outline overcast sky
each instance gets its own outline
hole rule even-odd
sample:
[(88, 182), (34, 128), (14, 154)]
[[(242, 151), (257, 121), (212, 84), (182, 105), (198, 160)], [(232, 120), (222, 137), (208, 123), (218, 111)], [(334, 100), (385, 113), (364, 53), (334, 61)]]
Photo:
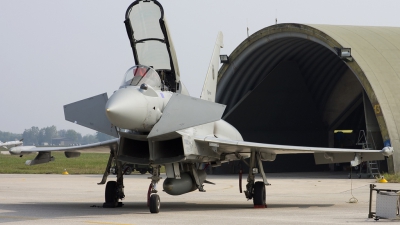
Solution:
[[(64, 120), (63, 105), (106, 92), (110, 96), (118, 87), (127, 69), (135, 64), (123, 21), (126, 9), (132, 1), (90, 0), (0, 0), (0, 131), (19, 133), (32, 126), (44, 127), (54, 125), (59, 129), (73, 129), (84, 134), (94, 134), (94, 131)], [(218, 30), (223, 31), (225, 48), (220, 53), (229, 55), (247, 36), (246, 29), (248, 25), (251, 34), (265, 27), (275, 24), (275, 17), (281, 23), (325, 24), (342, 25), (391, 26), (400, 27), (400, 1), (334, 0), (325, 1), (319, 0), (287, 1), (281, 0), (270, 1), (266, 0), (203, 0), (199, 1), (179, 0), (159, 0), (164, 8), (177, 54), (182, 80), (193, 97), (199, 97)]]

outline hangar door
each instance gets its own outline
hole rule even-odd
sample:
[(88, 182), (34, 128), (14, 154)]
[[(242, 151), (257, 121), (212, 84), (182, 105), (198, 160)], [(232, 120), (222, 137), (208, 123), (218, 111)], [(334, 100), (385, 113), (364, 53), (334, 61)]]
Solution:
[[(238, 129), (246, 141), (276, 144), (308, 146), (354, 148), (362, 148), (361, 143), (368, 143), (370, 148), (379, 149), (383, 148), (383, 142), (381, 132), (371, 104), (360, 81), (348, 66), (336, 53), (317, 41), (291, 35), (282, 35), (278, 38), (266, 41), (262, 39), (249, 45), (231, 62), (220, 70), (217, 94), (217, 102), (228, 105), (223, 118)], [(287, 172), (341, 170), (346, 169), (346, 165), (315, 165), (313, 154), (300, 154), (296, 155), (278, 155), (274, 162), (264, 162), (264, 167), (267, 172)], [(215, 171), (217, 173), (237, 173), (239, 162), (233, 162)], [(364, 132), (368, 138), (362, 137)], [(385, 171), (387, 166), (383, 165)]]

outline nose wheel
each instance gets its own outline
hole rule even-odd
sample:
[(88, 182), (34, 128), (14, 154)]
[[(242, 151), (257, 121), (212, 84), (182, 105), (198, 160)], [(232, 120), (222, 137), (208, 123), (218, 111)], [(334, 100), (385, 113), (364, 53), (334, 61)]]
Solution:
[(161, 178), (160, 177), (160, 170), (159, 172), (160, 166), (154, 166), (152, 170), (152, 177), (150, 177), (152, 180), (149, 187), (147, 195), (147, 202), (149, 209), (151, 213), (159, 213), (160, 209), (160, 198), (158, 194), (155, 193), (157, 193), (156, 186), (157, 188), (157, 184)]
[(149, 204), (149, 208), (151, 213), (159, 213), (160, 207), (160, 198), (158, 194), (154, 194), (150, 196)]

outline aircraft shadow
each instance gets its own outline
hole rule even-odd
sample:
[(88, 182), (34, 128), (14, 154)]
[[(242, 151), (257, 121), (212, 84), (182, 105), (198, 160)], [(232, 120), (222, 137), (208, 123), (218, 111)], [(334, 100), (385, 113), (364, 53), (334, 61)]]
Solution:
[[(123, 207), (117, 208), (103, 208), (101, 203), (71, 203), (31, 203), (9, 204), (0, 204), (0, 210), (7, 211), (4, 213), (0, 213), (0, 223), (9, 222), (25, 221), (41, 219), (52, 219), (70, 217), (81, 217), (107, 215), (140, 214), (150, 214), (150, 213), (145, 202), (125, 202)], [(162, 202), (161, 207), (161, 213), (174, 212), (206, 211), (237, 210), (254, 210), (253, 206), (250, 202), (241, 204), (230, 204), (226, 203), (222, 204), (206, 203), (169, 202)], [(312, 207), (331, 207), (335, 204), (268, 204), (268, 208), (272, 209), (287, 208), (304, 208), (304, 209)]]

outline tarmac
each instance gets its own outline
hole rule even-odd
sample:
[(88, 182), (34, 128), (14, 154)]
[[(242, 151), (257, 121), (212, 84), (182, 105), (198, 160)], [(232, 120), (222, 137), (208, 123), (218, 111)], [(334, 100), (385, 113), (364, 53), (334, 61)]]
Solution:
[[(239, 193), (238, 175), (211, 175), (206, 178), (217, 185), (205, 184), (205, 193), (195, 191), (181, 196), (171, 196), (162, 191), (162, 182), (158, 186), (161, 203), (160, 214), (151, 214), (147, 207), (146, 196), (149, 183), (149, 174), (143, 175), (135, 174), (124, 177), (125, 193), (124, 206), (120, 208), (102, 208), (105, 185), (96, 185), (101, 179), (101, 175), (65, 175), (45, 174), (37, 175), (15, 174), (0, 174), (0, 224), (30, 224), (35, 225), (58, 224), (104, 224), (108, 225), (145, 224), (275, 224), (346, 224), (385, 223), (400, 224), (400, 220), (388, 220), (382, 219), (377, 222), (368, 218), (369, 194), (369, 187), (372, 182), (382, 189), (400, 189), (400, 184), (377, 184), (374, 179), (348, 179), (346, 173), (327, 173), (283, 173), (267, 174), (268, 180), (272, 185), (266, 187), (267, 193), (267, 209), (254, 209), (252, 200), (247, 201), (243, 193)], [(358, 199), (358, 203), (348, 203), (353, 196)], [(115, 175), (110, 175), (107, 180), (115, 180)], [(244, 174), (243, 179), (243, 189), (247, 181)], [(375, 211), (375, 197), (373, 197), (373, 211)]]

